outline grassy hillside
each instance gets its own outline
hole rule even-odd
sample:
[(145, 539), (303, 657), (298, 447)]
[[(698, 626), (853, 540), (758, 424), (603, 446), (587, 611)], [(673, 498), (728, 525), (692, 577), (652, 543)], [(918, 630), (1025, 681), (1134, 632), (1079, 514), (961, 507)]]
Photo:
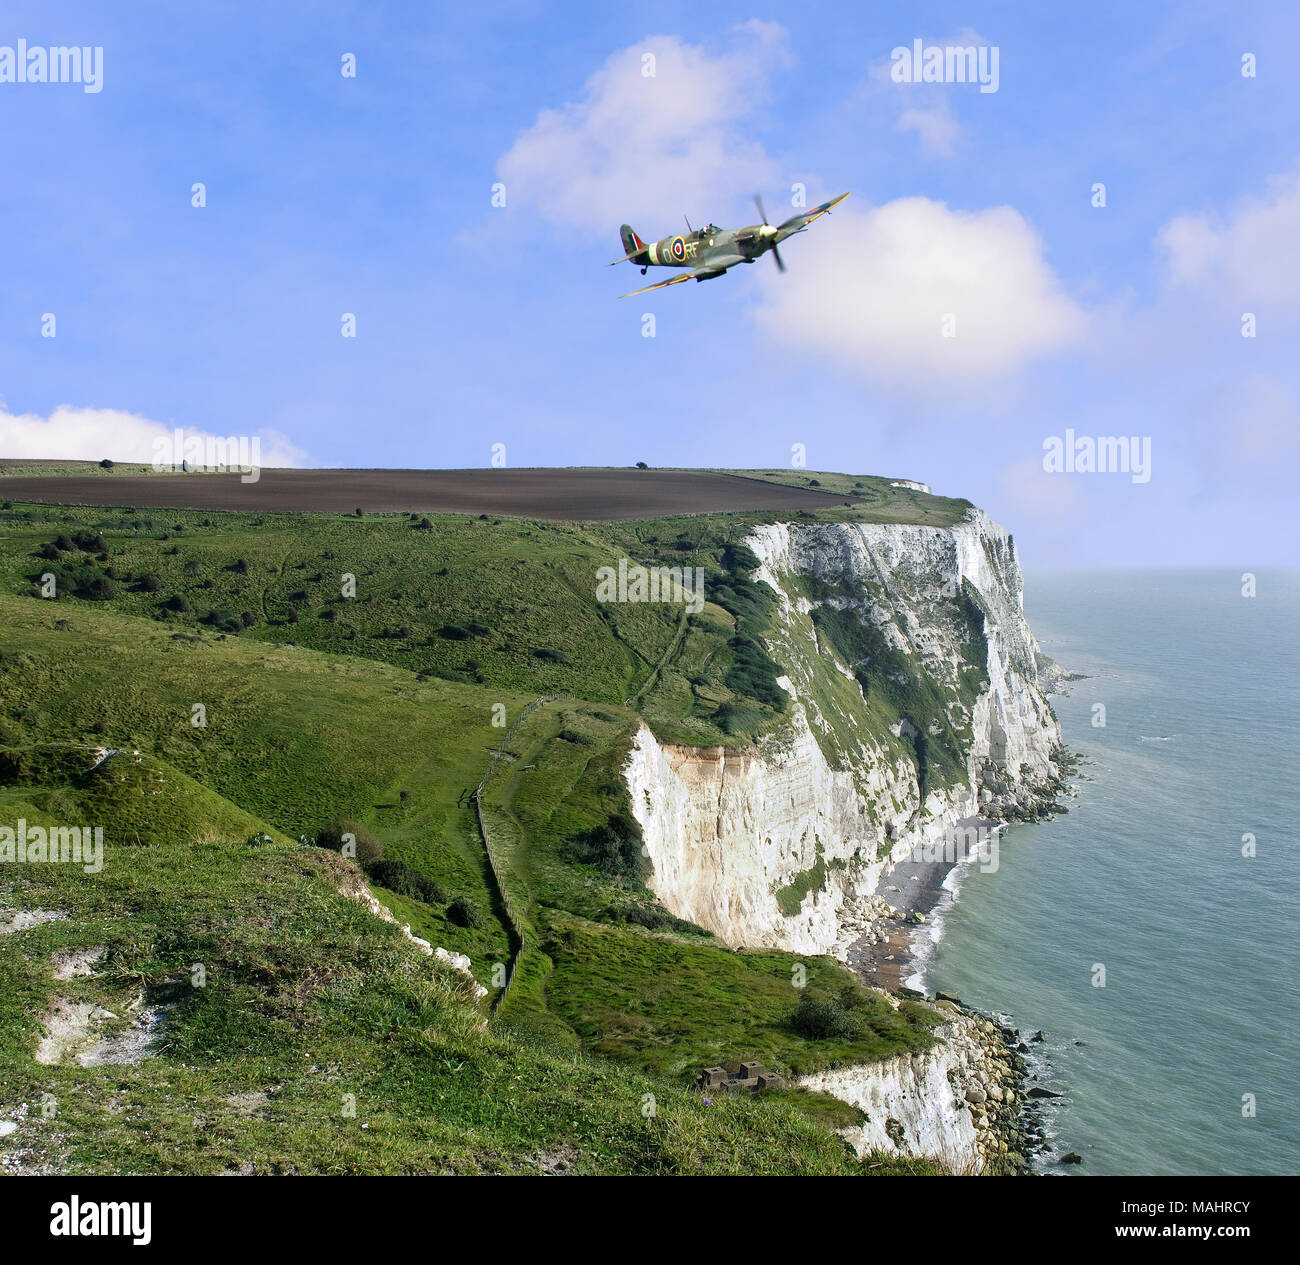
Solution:
[(841, 496), (849, 501), (850, 515), (819, 513), (818, 518), (849, 517), (859, 521), (905, 523), (945, 527), (955, 524), (972, 505), (969, 501), (893, 486), (898, 480), (877, 476), (796, 469), (734, 469), (721, 472), (794, 487), (808, 488)]
[[(926, 1164), (859, 1166), (836, 1138), (789, 1101), (703, 1101), (697, 1093), (604, 1059), (559, 1051), (487, 1026), (458, 976), (421, 956), (390, 926), (335, 890), (350, 881), (351, 863), (321, 849), (275, 844), (254, 847), (214, 827), (205, 842), (138, 848), (110, 847), (102, 875), (88, 876), (71, 867), (26, 865), (3, 881), (5, 906), (56, 911), (67, 916), (0, 939), (0, 1117), (20, 1120), (19, 1130), (0, 1141), (0, 1161), (12, 1170), (75, 1173), (540, 1173), (739, 1173), (848, 1174), (863, 1171), (927, 1171)], [(129, 1027), (133, 1007), (145, 1006), (164, 1016), (156, 1049), (136, 1065), (37, 1065), (32, 1056), (55, 998), (104, 1008), (108, 1036)], [(92, 975), (55, 982), (52, 971), (76, 949), (99, 953)]]
[[(558, 1161), (588, 1172), (858, 1172), (826, 1125), (851, 1123), (851, 1109), (816, 1094), (704, 1105), (687, 1087), (701, 1065), (759, 1058), (787, 1074), (928, 1047), (937, 1015), (925, 1005), (887, 1003), (832, 961), (735, 951), (665, 911), (645, 888), (641, 842), (619, 771), (639, 714), (676, 741), (747, 743), (782, 720), (773, 664), (760, 649), (771, 607), (734, 543), (760, 515), (717, 515), (600, 527), (442, 517), (430, 520), (81, 510), (7, 505), (0, 521), (0, 824), (101, 825), (107, 846), (103, 873), (35, 863), (0, 866), (0, 910), (54, 910), (69, 916), (0, 937), (0, 1117), (47, 1091), (59, 1100), (58, 1127), (21, 1129), (26, 1164), (119, 1171), (531, 1171)], [(161, 1014), (155, 1049), (139, 1064), (102, 1068), (32, 1061), (55, 999), (102, 1006), (105, 1039), (134, 1033), (133, 1014)], [(622, 559), (706, 569), (709, 601), (700, 609), (595, 600), (594, 570)], [(312, 842), (353, 830), (372, 889), (417, 936), (471, 958), (485, 1001), (337, 889), (359, 885), (357, 864)], [(103, 947), (89, 975), (55, 981), (56, 954)], [(483, 837), (472, 794), (482, 785)]]

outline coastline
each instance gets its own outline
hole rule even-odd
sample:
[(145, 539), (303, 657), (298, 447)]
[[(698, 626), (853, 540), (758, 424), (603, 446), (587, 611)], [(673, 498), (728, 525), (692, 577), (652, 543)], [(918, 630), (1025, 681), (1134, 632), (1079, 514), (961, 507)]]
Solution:
[[(1046, 1102), (1062, 1096), (1039, 1082), (1055, 1078), (1043, 1056), (1042, 1031), (1025, 1040), (1010, 1013), (973, 1009), (959, 998), (927, 987), (926, 969), (942, 938), (946, 916), (955, 904), (968, 871), (981, 860), (978, 853), (959, 860), (946, 857), (935, 860), (903, 858), (884, 877), (876, 895), (893, 909), (850, 945), (844, 960), (868, 986), (896, 995), (915, 995), (965, 1016), (979, 1029), (983, 1044), (983, 1066), (996, 1080), (1001, 1077), (1005, 1099), (981, 1107), (995, 1150), (984, 1158), (991, 1172), (1056, 1172), (1057, 1165), (1078, 1162), (1055, 1154), (1059, 1148)], [(1069, 811), (1057, 797), (1076, 793), (1068, 778), (1078, 770), (1078, 757), (1061, 748), (1057, 755), (1060, 773), (1052, 794), (1034, 805), (1014, 804), (1007, 818), (967, 817), (955, 824), (960, 828), (978, 827), (991, 833), (995, 855), (1001, 833), (1011, 824), (1035, 824)]]
[[(864, 934), (849, 947), (845, 961), (870, 986), (894, 993), (903, 988), (925, 993), (924, 968), (942, 933), (942, 918), (954, 902), (961, 883), (974, 858), (959, 861), (954, 859), (922, 860), (907, 858), (897, 863), (885, 876), (878, 895), (894, 909), (894, 914), (876, 921), (875, 929)], [(975, 826), (990, 829), (995, 840), (1008, 823), (992, 818), (972, 817), (957, 823), (961, 827)]]
[[(925, 968), (942, 938), (944, 915), (953, 907), (972, 860), (902, 861), (888, 874), (881, 894), (897, 911), (849, 947), (845, 960), (867, 985), (902, 997), (912, 993), (952, 1012), (980, 1071), (982, 1087), (965, 1103), (978, 1117), (985, 1150), (981, 1152), (980, 1171), (995, 1174), (1025, 1174), (1049, 1171), (1043, 1161), (1055, 1142), (1044, 1111), (1039, 1082), (1047, 1067), (1035, 1053), (1044, 1047), (1029, 1045), (1009, 1014), (975, 1009), (959, 998), (927, 987)], [(963, 823), (989, 826), (996, 838), (1009, 823), (987, 819), (968, 819)], [(1042, 1032), (1030, 1040), (1042, 1041)]]

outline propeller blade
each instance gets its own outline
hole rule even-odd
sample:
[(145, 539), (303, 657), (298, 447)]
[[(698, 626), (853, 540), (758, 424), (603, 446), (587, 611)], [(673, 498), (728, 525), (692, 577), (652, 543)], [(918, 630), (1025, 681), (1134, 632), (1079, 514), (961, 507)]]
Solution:
[(786, 267), (775, 244), (770, 248), (779, 271), (783, 273), (786, 271)]
[(758, 194), (754, 194), (754, 199), (760, 215), (761, 223), (767, 225), (768, 221), (761, 198)]

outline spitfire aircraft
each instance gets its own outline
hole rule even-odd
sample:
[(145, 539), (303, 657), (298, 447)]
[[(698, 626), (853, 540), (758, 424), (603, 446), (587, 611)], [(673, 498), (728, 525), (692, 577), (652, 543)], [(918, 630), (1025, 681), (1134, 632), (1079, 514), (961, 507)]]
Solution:
[(734, 265), (751, 262), (770, 250), (779, 270), (786, 271), (778, 249), (779, 243), (801, 231), (850, 195), (845, 193), (806, 212), (794, 216), (777, 226), (768, 223), (761, 199), (755, 196), (762, 223), (737, 229), (721, 229), (711, 224), (701, 229), (690, 229), (686, 235), (675, 235), (647, 245), (626, 223), (620, 229), (625, 255), (608, 266), (629, 262), (640, 265), (643, 276), (651, 265), (690, 269), (682, 274), (619, 297), (629, 297), (690, 280), (702, 281), (720, 276)]

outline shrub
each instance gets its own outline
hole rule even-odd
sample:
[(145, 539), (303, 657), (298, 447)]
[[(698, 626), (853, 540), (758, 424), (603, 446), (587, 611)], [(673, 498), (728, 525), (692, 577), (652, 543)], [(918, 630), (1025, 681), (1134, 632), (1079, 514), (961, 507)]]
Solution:
[(561, 651), (549, 648), (544, 647), (533, 649), (533, 656), (543, 661), (564, 664), (569, 662), (568, 657)]
[(31, 770), (30, 762), (27, 755), (23, 752), (18, 750), (0, 752), (0, 784), (8, 784), (21, 781), (30, 776)]
[(751, 572), (759, 567), (760, 559), (748, 546), (735, 542), (729, 542), (724, 548), (722, 561), (725, 568), (730, 571), (736, 571), (746, 573)]
[(929, 752), (930, 740), (924, 729), (918, 728), (912, 736), (912, 744), (914, 748), (918, 780), (918, 791), (922, 803), (928, 794), (930, 786), (930, 769)]
[(243, 626), (240, 620), (232, 611), (223, 608), (211, 610), (203, 617), (200, 622), (207, 624), (225, 633), (239, 632)]
[(379, 859), (363, 862), (363, 869), (369, 879), (377, 885), (398, 894), (430, 904), (446, 904), (448, 897), (439, 884), (401, 861), (392, 859)]
[(342, 853), (349, 843), (345, 836), (351, 835), (351, 843), (356, 851), (350, 853), (360, 863), (379, 861), (383, 858), (383, 844), (376, 836), (356, 821), (349, 819), (342, 819), (322, 827), (316, 836), (315, 845)]
[(118, 595), (121, 587), (119, 582), (105, 574), (92, 564), (87, 563), (79, 565), (52, 564), (49, 569), (55, 580), (55, 591), (58, 597), (75, 596), (88, 600), (110, 600)]
[(710, 577), (706, 582), (707, 597), (736, 617), (738, 635), (749, 637), (761, 635), (769, 625), (774, 599), (771, 589), (750, 579), (741, 569), (731, 571), (720, 577)]
[(610, 913), (611, 919), (653, 930), (668, 930), (681, 934), (705, 936), (710, 934), (697, 925), (683, 919), (677, 918), (658, 906), (631, 905), (621, 908), (611, 908)]
[(746, 638), (737, 637), (728, 642), (733, 654), (733, 661), (724, 678), (725, 685), (735, 693), (753, 698), (779, 711), (784, 711), (789, 697), (777, 682), (782, 669), (753, 642)]
[(155, 593), (159, 591), (161, 587), (161, 578), (155, 573), (148, 573), (141, 578), (141, 585), (144, 591), (150, 593)]
[(118, 581), (107, 576), (101, 576), (89, 582), (85, 587), (81, 594), (91, 600), (111, 600), (119, 595), (121, 587)]
[(561, 844), (560, 851), (565, 858), (578, 863), (591, 865), (609, 878), (642, 881), (645, 874), (645, 859), (642, 854), (643, 842), (639, 827), (633, 819), (622, 813), (612, 816), (607, 823), (593, 827), (572, 837)]
[(818, 998), (805, 991), (801, 996), (797, 1008), (788, 1022), (793, 1031), (811, 1040), (825, 1040), (830, 1039), (855, 1040), (861, 1037), (862, 1029), (857, 1019), (838, 1000)]
[(868, 1007), (869, 996), (864, 989), (851, 982), (844, 985), (840, 994), (839, 1003), (846, 1011), (863, 1010)]
[(163, 608), (178, 613), (190, 613), (192, 608), (189, 602), (183, 595), (175, 594), (165, 600), (162, 604)]
[(449, 920), (456, 925), (469, 929), (478, 929), (484, 925), (484, 919), (481, 911), (475, 902), (467, 897), (458, 897), (447, 906), (446, 915)]

